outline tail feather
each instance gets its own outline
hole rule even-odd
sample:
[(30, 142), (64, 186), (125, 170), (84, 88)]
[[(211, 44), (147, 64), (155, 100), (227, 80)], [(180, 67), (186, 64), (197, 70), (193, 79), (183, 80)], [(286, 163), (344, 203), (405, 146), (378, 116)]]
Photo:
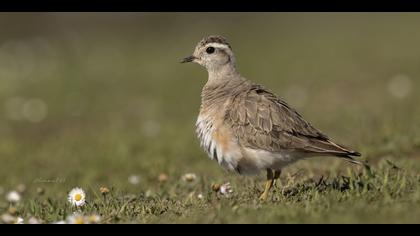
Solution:
[(350, 155), (352, 154), (343, 155), (345, 154), (341, 155), (336, 155), (336, 156), (344, 159), (349, 162), (355, 164), (361, 165), (365, 164), (359, 161), (354, 159), (355, 156), (361, 156), (360, 153), (355, 152), (360, 155)]
[(352, 163), (354, 164), (363, 165), (365, 164), (353, 158), (355, 157), (359, 157), (362, 155), (359, 152), (348, 149), (348, 148), (341, 145), (335, 143), (330, 140), (328, 140), (328, 144), (329, 143), (340, 150), (341, 151), (332, 153), (334, 155), (338, 157), (343, 158), (347, 161)]
[(336, 143), (328, 139), (323, 140), (321, 139), (311, 139), (309, 147), (306, 148), (311, 152), (324, 155), (329, 155), (336, 156), (342, 158), (343, 158), (348, 161), (355, 164), (363, 164), (363, 163), (359, 161), (354, 159), (354, 157), (358, 157), (362, 154), (358, 152), (350, 149), (342, 145)]

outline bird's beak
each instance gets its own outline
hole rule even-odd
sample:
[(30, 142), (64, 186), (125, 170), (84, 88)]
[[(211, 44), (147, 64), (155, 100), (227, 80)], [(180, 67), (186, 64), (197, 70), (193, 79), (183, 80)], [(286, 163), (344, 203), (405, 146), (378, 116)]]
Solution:
[(198, 59), (194, 56), (190, 56), (188, 57), (187, 57), (181, 60), (181, 63), (185, 63), (195, 61), (193, 60)]

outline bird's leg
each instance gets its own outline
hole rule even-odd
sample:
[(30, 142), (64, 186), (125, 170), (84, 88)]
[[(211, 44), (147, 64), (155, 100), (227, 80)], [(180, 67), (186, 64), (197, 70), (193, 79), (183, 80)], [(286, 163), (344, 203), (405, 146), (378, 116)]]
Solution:
[(261, 195), (259, 199), (265, 201), (267, 199), (269, 192), (273, 185), (274, 179), (273, 171), (271, 169), (267, 169), (267, 180), (265, 185), (265, 189), (263, 193)]
[(273, 185), (275, 185), (276, 181), (280, 176), (281, 174), (281, 170), (275, 170), (274, 173), (274, 181)]

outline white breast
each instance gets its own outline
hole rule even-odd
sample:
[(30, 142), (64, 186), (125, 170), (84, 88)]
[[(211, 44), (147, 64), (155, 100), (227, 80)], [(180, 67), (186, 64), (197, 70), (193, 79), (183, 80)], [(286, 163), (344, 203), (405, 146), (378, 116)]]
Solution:
[(220, 130), (216, 123), (210, 118), (204, 115), (200, 115), (197, 120), (196, 125), (196, 130), (201, 146), (212, 160), (215, 160), (224, 168), (231, 171), (236, 171), (242, 174), (258, 174), (262, 170), (271, 169), (276, 170), (280, 170), (284, 167), (304, 157), (303, 155), (298, 155), (298, 154), (285, 151), (275, 153), (263, 150), (258, 150), (240, 146), (238, 142), (234, 137), (230, 139), (228, 144), (229, 148), (223, 147), (214, 137), (213, 133)]
[(203, 115), (200, 115), (197, 120), (196, 125), (196, 132), (200, 141), (201, 146), (207, 153), (211, 160), (215, 160), (224, 168), (231, 171), (234, 171), (238, 165), (238, 161), (242, 156), (238, 144), (233, 140), (229, 140), (229, 149), (223, 149), (221, 145), (213, 138), (213, 134), (217, 128), (215, 122), (210, 118)]

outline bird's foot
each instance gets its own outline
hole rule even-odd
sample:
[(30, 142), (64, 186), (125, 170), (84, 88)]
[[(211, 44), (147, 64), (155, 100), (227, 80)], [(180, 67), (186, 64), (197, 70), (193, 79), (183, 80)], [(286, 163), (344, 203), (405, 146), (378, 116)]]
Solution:
[(269, 192), (265, 191), (260, 195), (259, 200), (262, 201), (266, 201), (268, 197), (268, 193)]

